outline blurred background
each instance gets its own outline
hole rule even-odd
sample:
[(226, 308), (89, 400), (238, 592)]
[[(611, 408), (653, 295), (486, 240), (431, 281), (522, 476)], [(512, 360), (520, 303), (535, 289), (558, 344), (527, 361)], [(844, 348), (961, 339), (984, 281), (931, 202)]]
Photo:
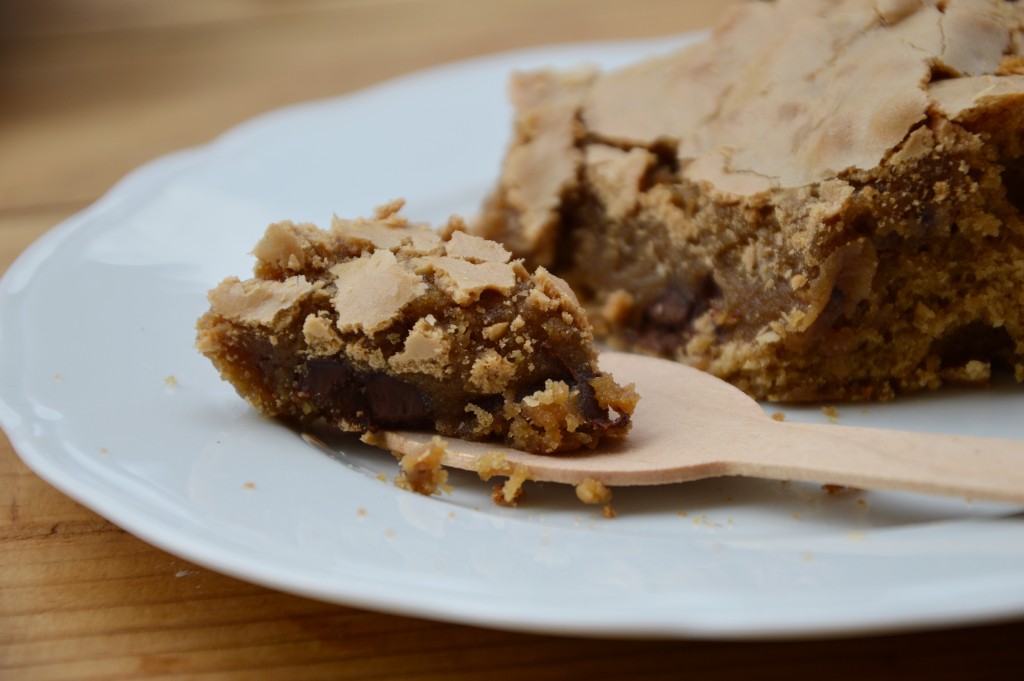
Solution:
[(734, 2), (687, 0), (248, 0), (1, 0), (0, 5), (0, 157), (5, 159), (0, 177), (0, 205), (6, 209), (60, 203), (79, 206), (94, 199), (131, 168), (162, 153), (204, 142), (238, 122), (268, 109), (298, 101), (338, 95), (418, 68), (484, 53), (547, 43), (662, 35), (711, 25)]

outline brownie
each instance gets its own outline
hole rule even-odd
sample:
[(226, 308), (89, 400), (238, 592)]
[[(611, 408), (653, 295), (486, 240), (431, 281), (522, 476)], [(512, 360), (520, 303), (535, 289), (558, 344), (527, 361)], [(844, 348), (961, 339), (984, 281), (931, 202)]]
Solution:
[(542, 265), (568, 281), (592, 314), (598, 337), (617, 347), (678, 359), (730, 381), (756, 397), (784, 401), (881, 399), (946, 383), (985, 383), (996, 366), (1024, 376), (1024, 3), (995, 0), (785, 0), (741, 5), (701, 43), (615, 71), (542, 71), (516, 75), (510, 88), (516, 111), (513, 137), (498, 183), (473, 231), (503, 243), (530, 265)]
[(545, 453), (566, 451), (627, 435), (637, 396), (599, 370), (590, 325), (571, 288), (542, 268), (531, 274), (503, 246), (466, 233), (461, 219), (454, 218), (440, 231), (409, 222), (398, 213), (401, 201), (380, 208), (372, 219), (335, 220), (330, 230), (286, 222), (271, 225), (255, 248), (254, 279), (228, 278), (209, 293), (210, 310), (199, 319), (197, 346), (243, 397), (261, 413), (302, 423), (324, 422), (344, 431), (364, 433), (387, 429), (425, 428), (447, 436), (476, 440), (494, 439), (527, 451)]

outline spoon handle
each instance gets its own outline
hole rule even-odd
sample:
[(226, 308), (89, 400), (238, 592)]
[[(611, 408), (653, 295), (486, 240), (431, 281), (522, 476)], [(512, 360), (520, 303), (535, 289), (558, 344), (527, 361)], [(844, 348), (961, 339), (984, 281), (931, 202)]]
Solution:
[(826, 425), (768, 422), (746, 453), (736, 458), (736, 474), (752, 476), (828, 483), (866, 489), (892, 489), (1024, 504), (1024, 442), (976, 437)]

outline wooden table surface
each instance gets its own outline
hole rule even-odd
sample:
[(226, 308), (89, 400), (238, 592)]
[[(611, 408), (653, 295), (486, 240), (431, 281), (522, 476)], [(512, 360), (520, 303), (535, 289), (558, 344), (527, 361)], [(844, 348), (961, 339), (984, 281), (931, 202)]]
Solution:
[[(734, 679), (788, 675), (792, 678), (1013, 678), (1024, 660), (1024, 624), (1018, 623), (881, 637), (804, 642), (604, 641), (513, 633), (380, 614), (293, 597), (219, 575), (151, 547), (56, 491), (27, 469), (0, 434), (0, 679), (199, 678), (625, 678), (674, 677)], [(302, 100), (339, 95), (412, 70), (495, 51), (559, 42), (654, 36), (710, 26), (734, 0), (272, 0), (3, 0), (0, 4), (0, 272), (38, 235), (99, 198), (115, 181), (140, 164), (169, 151), (203, 143), (237, 123), (272, 108)]]

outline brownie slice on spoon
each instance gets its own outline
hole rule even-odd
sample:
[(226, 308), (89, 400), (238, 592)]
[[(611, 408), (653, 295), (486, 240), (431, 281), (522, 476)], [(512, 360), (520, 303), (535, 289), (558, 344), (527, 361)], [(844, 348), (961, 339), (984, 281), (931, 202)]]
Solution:
[(252, 279), (228, 278), (209, 293), (210, 310), (198, 320), (197, 347), (248, 402), (261, 413), (302, 423), (326, 423), (343, 431), (364, 433), (390, 429), (420, 428), (467, 440), (494, 440), (531, 453), (554, 453), (595, 446), (604, 439), (620, 439), (628, 433), (637, 396), (631, 388), (620, 386), (598, 369), (590, 324), (569, 286), (540, 267), (532, 274), (501, 245), (466, 233), (461, 219), (453, 218), (439, 231), (400, 216), (401, 201), (380, 207), (372, 219), (335, 220), (330, 230), (286, 222), (271, 225), (253, 251), (257, 261)]

